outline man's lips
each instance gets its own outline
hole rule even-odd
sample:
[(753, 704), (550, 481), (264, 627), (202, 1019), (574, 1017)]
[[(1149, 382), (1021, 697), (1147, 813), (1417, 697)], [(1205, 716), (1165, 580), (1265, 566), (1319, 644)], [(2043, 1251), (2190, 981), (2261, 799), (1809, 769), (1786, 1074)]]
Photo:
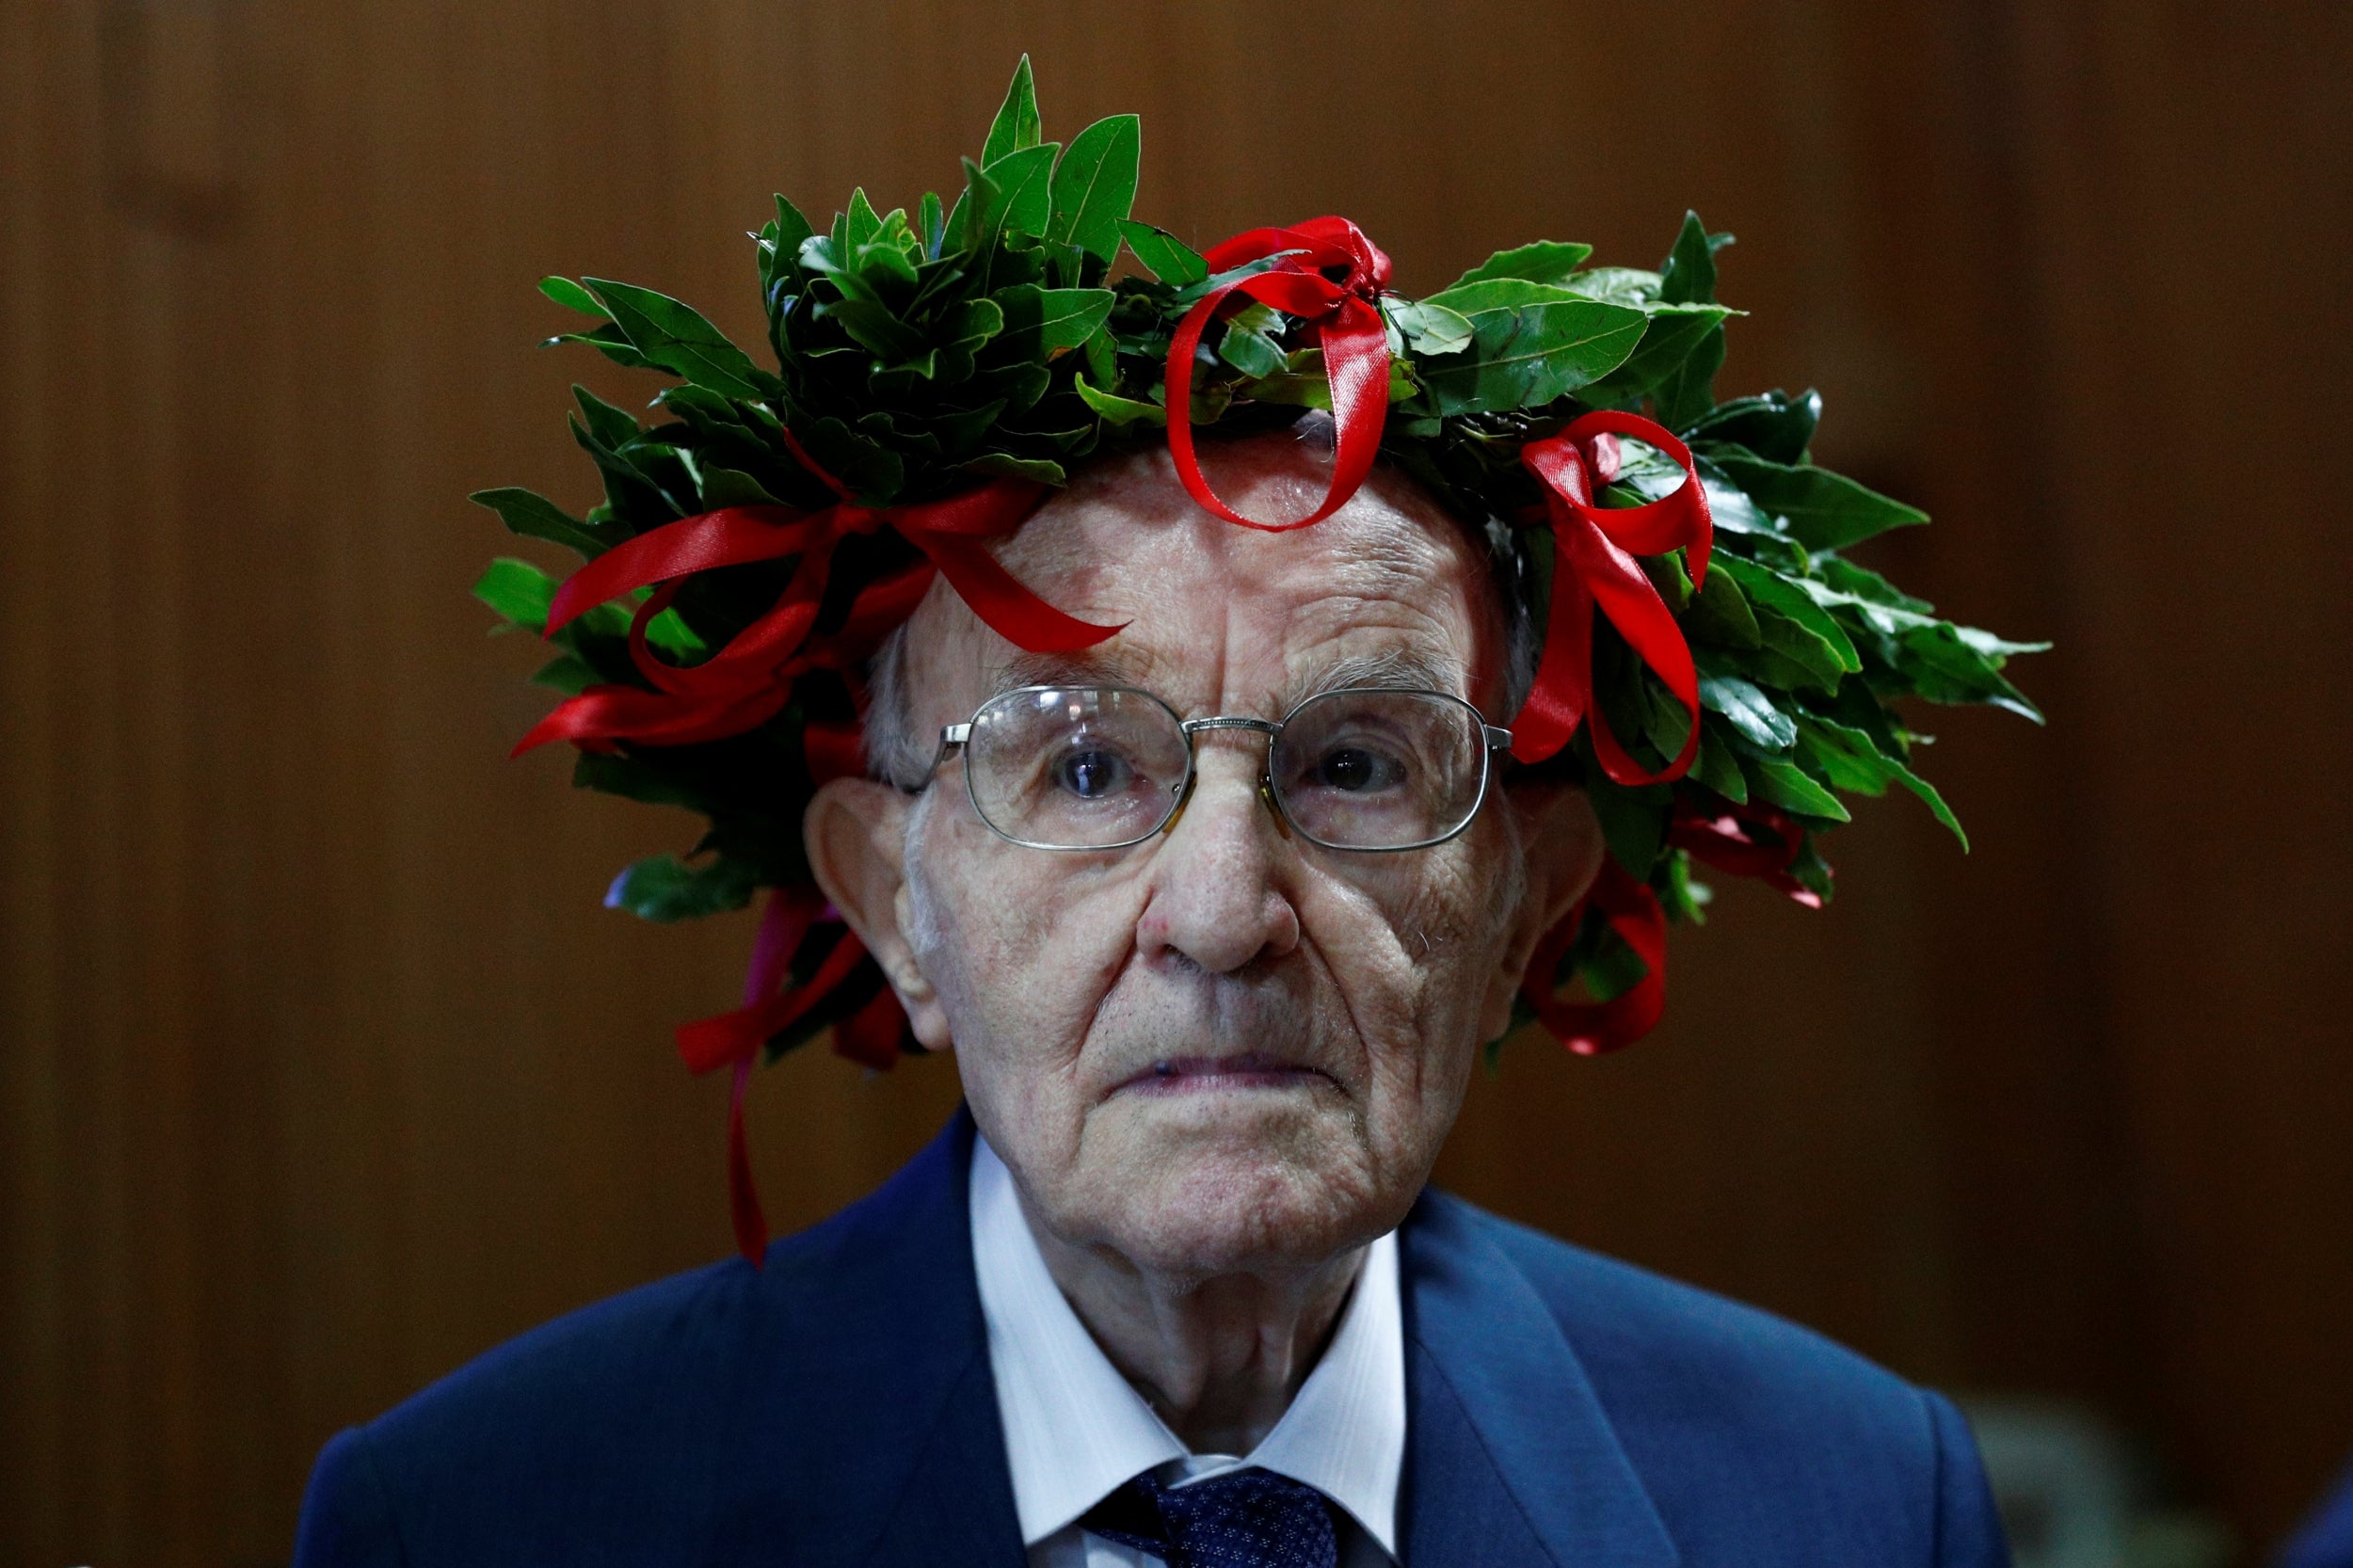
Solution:
[(1132, 1093), (1159, 1095), (1292, 1087), (1316, 1081), (1334, 1082), (1329, 1074), (1301, 1063), (1256, 1053), (1224, 1057), (1186, 1056), (1162, 1058), (1113, 1086), (1112, 1094)]

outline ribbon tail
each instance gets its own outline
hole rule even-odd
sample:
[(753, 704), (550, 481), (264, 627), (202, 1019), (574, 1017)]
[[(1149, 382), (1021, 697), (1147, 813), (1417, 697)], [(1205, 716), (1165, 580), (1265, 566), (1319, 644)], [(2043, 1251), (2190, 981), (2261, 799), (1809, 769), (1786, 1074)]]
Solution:
[[(1033, 652), (1068, 652), (1090, 647), (1116, 633), (1126, 624), (1105, 626), (1076, 619), (1046, 602), (1001, 566), (983, 541), (1013, 533), (1049, 494), (1044, 485), (1000, 478), (985, 486), (947, 500), (897, 508), (880, 515), (916, 546), (983, 622), (1017, 646)], [(886, 629), (880, 616), (867, 616), (868, 600), (862, 595), (851, 615), (861, 638)], [(888, 599), (911, 610), (926, 584), (910, 581), (893, 586)], [(877, 612), (889, 606), (877, 599)]]
[(816, 619), (830, 565), (825, 556), (813, 552), (802, 555), (800, 566), (776, 603), (699, 664), (674, 666), (653, 656), (647, 639), (651, 619), (672, 602), (681, 584), (668, 581), (637, 607), (629, 632), (629, 648), (633, 664), (651, 685), (696, 709), (715, 706), (774, 681), (777, 666), (806, 639)]
[[(1689, 714), (1689, 728), (1679, 754), (1657, 774), (1647, 772), (1616, 743), (1596, 701), (1592, 708), (1596, 753), (1610, 778), (1629, 787), (1673, 781), (1687, 775), (1696, 756), (1700, 736), (1701, 712), (1695, 666), (1688, 645), (1672, 613), (1634, 557), (1607, 536), (1590, 511), (1577, 509), (1587, 527), (1570, 535), (1576, 571), (1606, 616), (1643, 664), (1655, 671)], [(1561, 569), (1556, 557), (1556, 584)]]
[(1013, 644), (1033, 653), (1064, 653), (1091, 647), (1115, 634), (1127, 624), (1105, 626), (1080, 620), (1051, 606), (1020, 583), (975, 539), (936, 534), (917, 536), (916, 541), (978, 617)]
[(1377, 309), (1352, 296), (1340, 302), (1333, 317), (1321, 326), (1321, 340), (1330, 387), (1336, 430), (1335, 467), (1327, 497), (1316, 511), (1291, 527), (1304, 527), (1331, 516), (1357, 492), (1370, 473), (1384, 433), (1388, 404), (1390, 358), (1385, 328)]
[(830, 640), (853, 661), (869, 656), (892, 629), (910, 617), (928, 590), (937, 570), (927, 556), (899, 573), (871, 584), (857, 593), (840, 631)]
[(1205, 296), (1187, 312), (1172, 338), (1164, 380), (1168, 444), (1178, 479), (1199, 505), (1226, 520), (1249, 526), (1249, 521), (1219, 500), (1200, 470), (1193, 438), (1191, 403), (1194, 360), (1206, 325), (1236, 285), (1228, 284)]
[(1681, 752), (1657, 773), (1648, 773), (1617, 739), (1601, 706), (1595, 702), (1591, 714), (1593, 742), (1597, 760), (1612, 781), (1630, 788), (1673, 781), (1686, 776), (1695, 759), (1701, 737), (1696, 707), (1692, 708), (1693, 720)]
[(690, 1069), (698, 1075), (723, 1064), (732, 1064), (728, 1134), (728, 1176), (732, 1225), (739, 1251), (756, 1269), (762, 1264), (768, 1234), (748, 1154), (746, 1098), (751, 1069), (770, 1031), (764, 1016), (786, 980), (792, 953), (824, 909), (820, 899), (808, 889), (779, 888), (773, 891), (764, 909), (746, 975), (743, 1010), (682, 1026), (678, 1032), (678, 1046)]
[(683, 744), (740, 733), (772, 718), (789, 701), (790, 690), (780, 682), (759, 688), (749, 686), (728, 693), (725, 701), (685, 707), (670, 696), (624, 685), (596, 685), (558, 705), (518, 743), (509, 756), (518, 757), (552, 741), (565, 740), (588, 749), (611, 751), (616, 740), (627, 739), (653, 744)]
[[(1252, 275), (1212, 292), (1191, 307), (1172, 340), (1166, 376), (1169, 446), (1180, 480), (1198, 504), (1225, 520), (1262, 531), (1281, 532), (1311, 525), (1332, 516), (1360, 489), (1377, 456), (1387, 410), (1389, 359), (1385, 328), (1375, 307), (1310, 271), (1275, 271)], [(1193, 360), (1205, 328), (1228, 295), (1237, 292), (1301, 318), (1317, 320), (1331, 390), (1336, 434), (1335, 469), (1323, 501), (1309, 516), (1287, 523), (1268, 523), (1240, 514), (1218, 497), (1200, 470), (1192, 428), (1190, 401)]]
[(1690, 519), (1690, 536), (1687, 546), (1687, 564), (1695, 590), (1704, 588), (1710, 560), (1713, 529), (1712, 515), (1705, 488), (1695, 470), (1686, 461), (1686, 485), (1671, 498), (1685, 501)]
[(552, 635), (588, 610), (638, 588), (716, 567), (777, 558), (808, 549), (816, 529), (807, 525), (805, 515), (782, 506), (758, 505), (728, 508), (682, 519), (635, 536), (584, 564), (562, 584), (552, 600), (544, 634)]
[(1823, 901), (1820, 894), (1801, 883), (1786, 871), (1773, 871), (1762, 874), (1761, 879), (1769, 887), (1801, 906), (1817, 911), (1823, 907)]
[(627, 729), (628, 698), (648, 699), (654, 696), (632, 687), (600, 684), (565, 700), (539, 720), (509, 751), (510, 760), (554, 741), (568, 741), (588, 749), (609, 752), (615, 750), (613, 736)]
[(1573, 560), (1569, 536), (1578, 520), (1556, 508), (1553, 516), (1554, 567), (1545, 640), (1538, 670), (1524, 705), (1513, 721), (1513, 758), (1524, 764), (1548, 760), (1568, 744), (1593, 706), (1591, 594)]
[(733, 1068), (729, 1107), (728, 1164), (730, 1219), (739, 1253), (756, 1269), (762, 1267), (768, 1240), (768, 1230), (749, 1160), (744, 1103), (753, 1062), (749, 1056), (738, 1058)]

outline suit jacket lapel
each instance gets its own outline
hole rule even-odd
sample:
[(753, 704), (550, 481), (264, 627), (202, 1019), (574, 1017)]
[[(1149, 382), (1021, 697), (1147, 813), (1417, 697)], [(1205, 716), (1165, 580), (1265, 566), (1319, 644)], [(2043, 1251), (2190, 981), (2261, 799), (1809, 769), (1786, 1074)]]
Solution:
[(984, 1338), (940, 1404), (926, 1439), (906, 1450), (905, 1479), (886, 1512), (874, 1547), (863, 1560), (876, 1568), (894, 1563), (933, 1568), (953, 1563), (982, 1563), (1021, 1568), (1026, 1560), (1004, 1449), (1004, 1440)]
[(974, 1126), (962, 1110), (946, 1130), (884, 1189), (810, 1235), (780, 1244), (800, 1256), (772, 1260), (763, 1287), (762, 1374), (748, 1380), (737, 1463), (765, 1472), (746, 1478), (739, 1510), (721, 1530), (717, 1560), (846, 1567), (983, 1563), (1020, 1568), (1024, 1560), (972, 1263), (967, 1192)]
[(1679, 1557), (1556, 1319), (1529, 1281), (1481, 1229), (1490, 1223), (1458, 1201), (1430, 1192), (1417, 1205), (1401, 1234), (1407, 1335), (1408, 1455), (1401, 1503), (1405, 1564), (1472, 1564), (1533, 1568), (1673, 1568)]

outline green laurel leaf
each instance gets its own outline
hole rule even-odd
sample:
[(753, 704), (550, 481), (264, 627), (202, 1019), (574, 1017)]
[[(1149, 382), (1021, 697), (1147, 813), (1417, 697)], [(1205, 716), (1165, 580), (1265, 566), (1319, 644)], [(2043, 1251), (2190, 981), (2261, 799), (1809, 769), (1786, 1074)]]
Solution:
[(1900, 784), (1926, 803), (1938, 822), (1955, 835), (1965, 853), (1969, 846), (1966, 833), (1939, 792), (1898, 760), (1884, 756), (1865, 730), (1809, 715), (1796, 721), (1801, 754), (1833, 788), (1879, 797), (1890, 783)]
[(1595, 397), (1611, 401), (1637, 398), (1652, 392), (1662, 380), (1675, 373), (1698, 351), (1712, 333), (1721, 341), (1721, 323), (1735, 312), (1720, 305), (1703, 303), (1656, 305), (1649, 310), (1645, 330), (1632, 355), (1595, 386)]
[(1449, 290), (1478, 281), (1500, 279), (1518, 279), (1542, 283), (1557, 283), (1570, 277), (1593, 252), (1589, 244), (1539, 241), (1497, 252), (1459, 277)]
[(742, 908), (749, 903), (759, 884), (753, 867), (732, 857), (717, 856), (702, 866), (693, 866), (674, 856), (662, 855), (632, 863), (616, 880), (605, 898), (608, 907), (624, 909), (648, 920), (665, 923)]
[(585, 289), (572, 280), (559, 275), (542, 278), (538, 285), (541, 294), (555, 303), (579, 313), (600, 319), (606, 318), (607, 312)]
[(540, 495), (524, 488), (498, 488), (472, 492), (468, 500), (494, 511), (508, 529), (519, 536), (540, 538), (567, 546), (590, 559), (630, 537), (628, 532), (609, 520), (586, 521), (575, 519)]
[(1710, 454), (1719, 467), (1767, 513), (1785, 519), (1789, 534), (1811, 550), (1842, 549), (1894, 528), (1916, 526), (1929, 522), (1927, 513), (1878, 493), (1847, 477), (1812, 465), (1790, 465), (1769, 461), (1736, 448), (1719, 448)]
[(1417, 367), (1433, 410), (1441, 415), (1541, 407), (1606, 375), (1634, 351), (1647, 322), (1641, 312), (1596, 300), (1571, 299), (1470, 313), (1475, 341), (1464, 354), (1433, 357)]
[(1126, 398), (1099, 390), (1091, 384), (1083, 372), (1074, 376), (1074, 389), (1081, 399), (1109, 424), (1121, 428), (1140, 421), (1150, 424), (1166, 424), (1166, 410), (1160, 405)]
[(1851, 815), (1836, 797), (1792, 761), (1751, 755), (1742, 758), (1743, 770), (1749, 779), (1753, 793), (1770, 804), (1805, 816), (1844, 823), (1851, 820)]
[(1003, 244), (1012, 235), (1044, 236), (1052, 216), (1052, 172), (1060, 145), (1043, 143), (1018, 151), (986, 166), (980, 171), (994, 188), (990, 197), (978, 210), (969, 248), (985, 253)]
[(1761, 690), (1749, 680), (1728, 676), (1702, 676), (1699, 694), (1704, 707), (1722, 716), (1736, 730), (1753, 744), (1767, 751), (1786, 752), (1798, 740), (1798, 726)]
[(1046, 232), (1048, 239), (1072, 245), (1108, 263), (1115, 259), (1140, 177), (1141, 136), (1139, 117), (1129, 113), (1098, 120), (1076, 136), (1053, 172), (1050, 189), (1051, 216)]
[(1121, 222), (1119, 229), (1129, 248), (1159, 281), (1180, 288), (1200, 282), (1209, 276), (1205, 258), (1166, 231), (1129, 218)]
[(592, 277), (581, 280), (639, 352), (657, 365), (726, 396), (757, 400), (776, 388), (775, 378), (754, 365), (750, 359), (694, 309), (656, 291)]
[(1106, 322), (1115, 298), (1112, 290), (1096, 288), (1046, 289), (1026, 282), (1000, 289), (989, 297), (1002, 312), (1001, 340), (1018, 346), (1026, 359), (1041, 359), (1080, 345)]
[(984, 168), (1012, 153), (1037, 146), (1042, 141), (1042, 123), (1034, 90), (1031, 57), (1025, 53), (1020, 58), (1004, 99), (992, 122), (979, 161)]
[(1385, 313), (1417, 356), (1436, 356), (1459, 352), (1470, 345), (1476, 333), (1468, 318), (1449, 308), (1431, 301), (1396, 300), (1385, 302)]
[(555, 579), (536, 565), (510, 556), (495, 558), (472, 586), (473, 596), (512, 626), (536, 634), (544, 632), (553, 598), (559, 585)]
[(1695, 211), (1688, 211), (1674, 246), (1660, 270), (1658, 298), (1665, 304), (1705, 303), (1716, 300), (1717, 269), (1713, 253), (1735, 242), (1731, 233), (1708, 234)]

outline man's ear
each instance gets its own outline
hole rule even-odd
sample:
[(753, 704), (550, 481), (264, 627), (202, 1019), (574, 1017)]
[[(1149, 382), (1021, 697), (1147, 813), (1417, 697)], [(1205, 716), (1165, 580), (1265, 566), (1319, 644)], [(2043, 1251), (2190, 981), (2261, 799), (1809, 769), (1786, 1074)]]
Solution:
[(1597, 876), (1606, 846), (1598, 822), (1583, 789), (1561, 781), (1526, 781), (1507, 785), (1506, 799), (1516, 819), (1526, 864), (1525, 890), (1512, 921), (1501, 962), (1491, 979), (1481, 1016), (1482, 1040), (1499, 1039), (1509, 1027), (1513, 1003), (1537, 942), (1568, 914)]
[(804, 814), (804, 840), (808, 861), (819, 887), (876, 961), (900, 1000), (919, 1041), (929, 1049), (945, 1049), (950, 1042), (949, 1025), (936, 991), (922, 972), (907, 934), (909, 897), (904, 874), (904, 851), (908, 811), (907, 799), (895, 786), (865, 778), (842, 777), (827, 782), (816, 791)]

